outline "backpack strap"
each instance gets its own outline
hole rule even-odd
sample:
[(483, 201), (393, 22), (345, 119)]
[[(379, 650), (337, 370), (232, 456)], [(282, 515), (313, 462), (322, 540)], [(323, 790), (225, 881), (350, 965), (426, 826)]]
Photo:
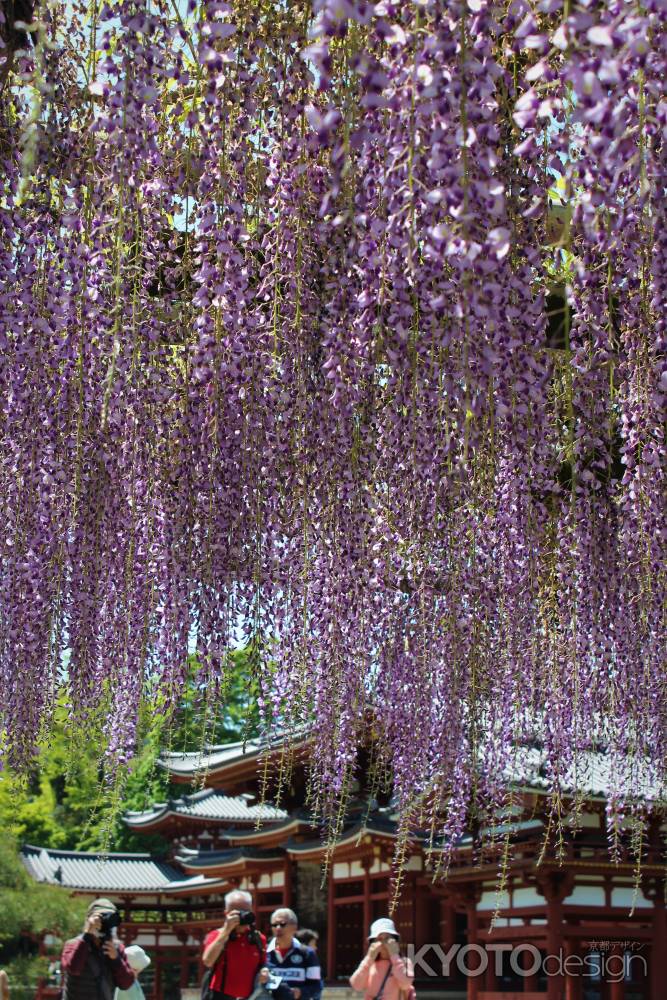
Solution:
[(265, 966), (264, 957), (264, 950), (261, 939), (257, 931), (254, 932), (253, 943), (257, 948), (259, 953), (259, 957), (254, 979), (256, 981), (261, 969)]
[(392, 966), (390, 960), (389, 966), (384, 976), (378, 991), (372, 999), (373, 1000), (382, 1000), (383, 992), (388, 979), (392, 972)]
[[(212, 996), (213, 991), (212, 988), (213, 979), (215, 975), (225, 959), (226, 943), (225, 946), (216, 960), (213, 966), (207, 969), (204, 974), (201, 985), (200, 1000), (209, 1000)], [(224, 970), (221, 979), (224, 980)]]

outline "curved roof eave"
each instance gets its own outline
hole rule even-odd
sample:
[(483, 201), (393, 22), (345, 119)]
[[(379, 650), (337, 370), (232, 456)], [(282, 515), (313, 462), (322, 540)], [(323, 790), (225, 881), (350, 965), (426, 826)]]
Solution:
[(157, 803), (152, 811), (129, 812), (123, 817), (126, 823), (131, 829), (145, 830), (158, 828), (173, 819), (184, 819), (189, 822), (200, 823), (221, 822), (255, 824), (259, 821), (263, 824), (272, 825), (288, 821), (290, 817), (286, 811), (270, 803), (261, 802), (251, 805), (246, 795), (229, 796), (216, 789), (206, 788), (198, 792), (162, 803)]
[(36, 882), (58, 886), (73, 892), (98, 895), (104, 893), (119, 896), (175, 896), (196, 894), (202, 891), (209, 892), (225, 884), (221, 879), (207, 877), (200, 873), (187, 877), (170, 863), (157, 861), (147, 854), (116, 853), (105, 855), (85, 852), (52, 850), (25, 843), (21, 849), (21, 860), (27, 872)]
[(158, 765), (169, 773), (177, 781), (200, 775), (220, 775), (226, 770), (245, 763), (252, 763), (266, 753), (278, 750), (286, 746), (290, 750), (301, 749), (311, 741), (308, 735), (296, 736), (288, 745), (278, 740), (263, 742), (252, 740), (207, 748), (205, 752), (171, 752), (163, 753), (158, 760)]
[(232, 849), (220, 852), (213, 851), (193, 856), (184, 854), (178, 856), (176, 860), (181, 864), (185, 871), (200, 872), (207, 870), (224, 871), (228, 869), (235, 869), (239, 867), (274, 865), (283, 861), (284, 851), (272, 851), (268, 850), (264, 852), (241, 848)]

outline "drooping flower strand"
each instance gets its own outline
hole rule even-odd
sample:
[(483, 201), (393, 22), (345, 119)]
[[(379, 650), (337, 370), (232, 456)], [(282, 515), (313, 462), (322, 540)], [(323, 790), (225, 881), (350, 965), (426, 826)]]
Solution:
[(0, 70), (0, 227), (0, 493), (6, 528), (0, 535), (0, 703), (4, 751), (16, 766), (26, 766), (62, 688), (77, 722), (105, 713), (109, 772), (131, 759), (142, 697), (167, 716), (176, 707), (196, 651), (209, 716), (225, 694), (234, 644), (249, 642), (264, 734), (296, 747), (303, 732), (312, 734), (311, 799), (330, 841), (338, 833), (360, 753), (370, 739), (377, 773), (392, 772), (401, 852), (414, 828), (431, 831), (433, 866), (444, 873), (457, 838), (470, 827), (481, 851), (498, 849), (490, 830), (517, 805), (507, 786), (537, 754), (551, 794), (551, 836), (561, 840), (590, 753), (604, 747), (611, 766), (609, 822), (615, 849), (623, 851), (622, 816), (648, 822), (637, 795), (663, 805), (665, 762), (664, 305), (664, 10), (656, 0), (637, 10), (624, 4), (453, 2), (261, 2), (70, 4), (51, 0), (31, 46)]

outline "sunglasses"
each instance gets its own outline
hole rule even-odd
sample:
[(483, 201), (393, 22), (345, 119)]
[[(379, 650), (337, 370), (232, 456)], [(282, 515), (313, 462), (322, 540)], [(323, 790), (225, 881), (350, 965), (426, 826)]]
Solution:
[(289, 924), (288, 923), (287, 921), (275, 921), (277, 922), (272, 922), (270, 926), (273, 928), (276, 927), (285, 927)]

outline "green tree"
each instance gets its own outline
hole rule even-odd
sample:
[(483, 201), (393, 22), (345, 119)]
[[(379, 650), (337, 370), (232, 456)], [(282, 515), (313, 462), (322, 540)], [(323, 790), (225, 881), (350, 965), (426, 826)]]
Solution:
[[(166, 749), (186, 752), (199, 750), (204, 743), (221, 744), (245, 738), (250, 739), (259, 733), (255, 652), (251, 646), (230, 653), (230, 667), (218, 698), (213, 701), (197, 682), (199, 665), (193, 657), (190, 662), (190, 670), (176, 717), (170, 727), (161, 716), (150, 715), (143, 720), (141, 746), (128, 775), (122, 792), (123, 812), (147, 810), (153, 803), (184, 795), (193, 790), (189, 785), (179, 785), (175, 795), (166, 772), (158, 764), (160, 753)], [(127, 827), (120, 814), (116, 813), (111, 841), (115, 850), (167, 853), (168, 843), (157, 835), (136, 834)]]
[(63, 939), (79, 932), (84, 918), (87, 904), (85, 900), (74, 897), (65, 889), (35, 882), (27, 873), (19, 857), (16, 839), (10, 836), (4, 836), (0, 842), (0, 942), (5, 949), (8, 942), (15, 942), (23, 936), (37, 940), (43, 933), (49, 932)]
[[(214, 700), (197, 680), (198, 664), (193, 657), (177, 712), (170, 723), (151, 705), (145, 705), (140, 718), (137, 752), (126, 773), (121, 774), (115, 788), (103, 783), (100, 757), (104, 750), (97, 741), (90, 741), (87, 734), (70, 730), (65, 701), (60, 706), (32, 773), (20, 781), (9, 772), (0, 772), (0, 825), (13, 833), (17, 841), (57, 849), (166, 852), (168, 845), (161, 837), (134, 834), (121, 818), (129, 810), (141, 811), (173, 795), (166, 772), (157, 763), (163, 749), (190, 751), (199, 749), (206, 742), (219, 744), (257, 735), (259, 724), (257, 704), (257, 651), (251, 646), (231, 653), (226, 680)], [(180, 785), (176, 795), (187, 794), (189, 787)], [(91, 731), (102, 731), (102, 725), (89, 727)]]
[(37, 955), (38, 943), (46, 933), (51, 935), (57, 953), (61, 942), (80, 932), (87, 905), (87, 900), (73, 897), (66, 889), (37, 883), (27, 873), (19, 857), (17, 841), (6, 833), (0, 841), (0, 965), (7, 971), (13, 997), (33, 997), (37, 980), (47, 973), (48, 959)]
[[(37, 955), (37, 943), (45, 932), (63, 940), (81, 930), (87, 902), (71, 896), (66, 889), (39, 884), (28, 875), (19, 857), (19, 845), (26, 842), (51, 849), (146, 851), (159, 855), (167, 853), (168, 843), (161, 837), (132, 833), (122, 818), (128, 810), (145, 810), (173, 795), (166, 772), (157, 764), (162, 750), (197, 750), (205, 742), (220, 743), (256, 736), (258, 729), (256, 652), (251, 647), (231, 653), (227, 680), (214, 700), (197, 680), (198, 664), (193, 658), (176, 716), (170, 724), (154, 706), (144, 705), (139, 722), (139, 738), (136, 756), (115, 787), (104, 785), (100, 760), (105, 748), (89, 738), (89, 732), (102, 732), (102, 721), (92, 722), (87, 733), (71, 730), (65, 700), (60, 704), (50, 732), (44, 739), (39, 758), (29, 776), (19, 779), (9, 771), (0, 772), (0, 826), (4, 835), (0, 845), (0, 964), (8, 970), (15, 995), (32, 997), (37, 979), (46, 973), (47, 960)], [(179, 796), (192, 790), (181, 784), (176, 792)]]

